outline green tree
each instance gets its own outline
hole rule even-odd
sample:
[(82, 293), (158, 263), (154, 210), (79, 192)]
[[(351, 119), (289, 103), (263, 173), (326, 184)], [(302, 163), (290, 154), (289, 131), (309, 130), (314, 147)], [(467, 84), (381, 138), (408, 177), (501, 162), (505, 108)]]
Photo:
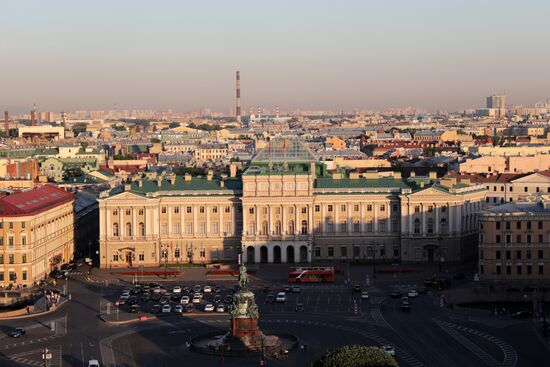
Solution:
[(161, 142), (160, 139), (156, 138), (151, 138), (151, 143), (159, 143)]
[(169, 128), (172, 129), (179, 127), (181, 125), (177, 122), (173, 122), (169, 124)]
[(395, 359), (377, 347), (358, 345), (350, 345), (329, 350), (316, 362), (312, 365), (315, 367), (399, 367)]

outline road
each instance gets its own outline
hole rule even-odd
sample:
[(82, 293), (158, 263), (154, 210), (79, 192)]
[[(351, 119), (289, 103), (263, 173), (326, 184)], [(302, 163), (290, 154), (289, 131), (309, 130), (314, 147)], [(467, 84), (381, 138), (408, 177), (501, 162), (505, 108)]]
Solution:
[[(260, 278), (252, 281), (261, 315), (260, 324), (264, 333), (287, 332), (298, 336), (301, 344), (308, 345), (308, 352), (295, 351), (282, 360), (269, 360), (267, 365), (304, 366), (319, 358), (328, 348), (355, 343), (371, 345), (395, 345), (396, 357), (401, 366), (493, 366), (512, 367), (540, 365), (550, 357), (550, 353), (535, 329), (536, 325), (530, 320), (514, 320), (506, 317), (480, 316), (473, 317), (440, 309), (437, 296), (430, 294), (411, 299), (411, 310), (405, 313), (399, 309), (399, 300), (389, 297), (392, 290), (399, 289), (405, 292), (421, 284), (401, 278), (379, 281), (369, 287), (369, 300), (362, 299), (341, 282), (325, 285), (302, 285), (300, 293), (289, 293), (285, 303), (267, 303), (263, 288), (265, 284), (278, 291), (279, 285), (270, 280), (263, 283)], [(51, 366), (67, 366), (86, 367), (89, 359), (99, 359), (103, 366), (167, 366), (178, 365), (184, 360), (203, 366), (258, 366), (257, 358), (219, 358), (197, 354), (189, 351), (184, 345), (192, 336), (215, 330), (227, 330), (229, 323), (227, 314), (208, 314), (198, 310), (192, 314), (170, 315), (149, 321), (117, 326), (107, 324), (98, 317), (100, 305), (104, 314), (108, 301), (112, 304), (126, 284), (112, 284), (108, 286), (86, 280), (84, 274), (71, 274), (68, 285), (73, 300), (53, 313), (41, 317), (2, 323), (0, 337), (1, 366), (42, 366), (41, 357), (43, 346), (52, 350)], [(13, 327), (24, 327), (28, 332), (23, 338), (13, 339), (6, 335)], [(296, 303), (303, 303), (305, 312), (295, 312)], [(121, 319), (136, 316), (126, 314), (124, 306), (120, 314)], [(360, 311), (357, 316), (352, 313), (355, 303)], [(192, 283), (168, 281), (166, 285)], [(204, 304), (213, 298), (214, 294), (205, 296)], [(227, 286), (232, 285), (233, 281), (219, 281)], [(142, 305), (144, 311), (151, 306), (150, 302)]]

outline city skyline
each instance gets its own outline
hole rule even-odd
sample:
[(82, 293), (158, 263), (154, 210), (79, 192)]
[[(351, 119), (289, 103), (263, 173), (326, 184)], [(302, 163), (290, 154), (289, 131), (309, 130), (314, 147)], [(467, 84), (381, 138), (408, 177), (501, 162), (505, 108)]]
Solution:
[[(497, 1), (469, 2), (462, 4), (444, 4), (434, 1), (379, 3), (348, 1), (341, 5), (315, 1), (315, 13), (308, 10), (309, 2), (282, 2), (272, 5), (243, 1), (205, 5), (165, 1), (153, 7), (145, 2), (75, 4), (65, 1), (47, 2), (29, 1), (24, 3), (2, 2), (0, 8), (0, 49), (5, 56), (0, 62), (2, 84), (0, 99), (3, 108), (17, 112), (28, 111), (33, 103), (53, 111), (86, 109), (143, 108), (189, 111), (205, 108), (226, 113), (234, 105), (234, 72), (241, 70), (243, 115), (249, 105), (272, 109), (277, 105), (284, 111), (299, 109), (326, 109), (351, 111), (356, 108), (377, 110), (410, 106), (433, 111), (440, 109), (452, 111), (483, 106), (483, 98), (494, 93), (506, 93), (511, 104), (529, 104), (545, 101), (549, 95), (546, 86), (550, 78), (546, 65), (550, 52), (538, 46), (550, 42), (550, 33), (543, 16), (549, 5), (537, 0), (499, 7)], [(521, 49), (530, 49), (537, 57), (526, 57)]]

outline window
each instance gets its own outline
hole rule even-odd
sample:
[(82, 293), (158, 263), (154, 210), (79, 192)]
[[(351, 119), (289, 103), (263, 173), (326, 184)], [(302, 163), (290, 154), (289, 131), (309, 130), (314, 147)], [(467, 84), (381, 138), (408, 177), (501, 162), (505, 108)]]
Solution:
[(383, 232), (382, 233), (386, 232), (386, 220), (380, 220), (379, 223), (379, 232)]
[(510, 222), (505, 222), (505, 226), (506, 230), (509, 230), (511, 227)]
[(496, 229), (499, 230), (501, 229), (501, 223), (500, 222), (496, 222)]
[(354, 209), (352, 209), (356, 212), (360, 211), (359, 210), (359, 205), (354, 205)]
[(356, 258), (360, 256), (360, 247), (358, 246), (353, 246), (353, 257), (357, 257)]
[(13, 222), (9, 222), (9, 229), (13, 229)]
[(315, 254), (315, 257), (319, 258), (320, 256), (321, 258), (321, 248), (318, 246), (316, 246), (314, 250)]
[(17, 277), (16, 278), (16, 273), (12, 271), (10, 271), (9, 274), (9, 281), (14, 282), (15, 282)]
[(420, 206), (416, 206), (415, 205), (414, 210), (415, 213), (419, 213), (420, 211)]
[(206, 257), (206, 251), (203, 247), (201, 250), (200, 248), (199, 255), (202, 258)]
[(416, 247), (415, 250), (415, 259), (416, 261), (420, 261), (422, 258), (422, 248), (418, 247)]
[(511, 260), (511, 251), (508, 250), (505, 252), (506, 256), (506, 260)]
[(444, 218), (442, 218), (440, 222), (440, 233), (445, 234), (449, 233), (448, 232), (448, 227), (447, 220)]
[(392, 211), (395, 213), (399, 212), (398, 211), (398, 206), (397, 204), (393, 204), (392, 207)]
[(333, 233), (334, 231), (334, 224), (332, 220), (333, 219), (328, 219), (327, 222), (327, 232), (329, 233)]
[(393, 219), (392, 222), (392, 232), (399, 232), (399, 223), (398, 219)]
[(327, 210), (328, 212), (332, 212), (333, 210), (333, 206), (332, 205), (328, 205)]
[(354, 220), (353, 225), (353, 232), (355, 233), (359, 233), (360, 231), (360, 224), (359, 220)]
[(27, 254), (23, 253), (22, 256), (22, 263), (27, 263)]
[(448, 210), (447, 209), (446, 205), (442, 206), (441, 209), (442, 213), (444, 213)]
[(531, 258), (531, 250), (526, 250), (526, 257), (529, 261)]
[(3, 254), (0, 254), (0, 264), (4, 264), (4, 258)]
[(306, 235), (308, 232), (308, 222), (305, 220), (303, 220), (301, 224), (301, 231), (302, 235)]
[(225, 222), (224, 229), (224, 235), (230, 234), (231, 232), (231, 222)]
[[(140, 222), (138, 226), (139, 234), (139, 236), (144, 237), (145, 235), (145, 226), (143, 222)], [(179, 225), (178, 223), (178, 227), (179, 229)], [(176, 232), (179, 233), (179, 232), (180, 231)]]
[(428, 212), (433, 212), (433, 208), (434, 209), (432, 205), (429, 205), (428, 208)]
[(206, 221), (205, 223), (204, 221), (199, 223), (199, 234), (205, 234), (206, 232)]
[(307, 206), (303, 206), (302, 209), (302, 214), (307, 214)]
[(517, 260), (521, 260), (522, 254), (521, 250), (517, 250), (516, 253), (516, 258)]
[(181, 253), (180, 248), (176, 248), (174, 253), (174, 257), (177, 259), (179, 259), (181, 255)]
[(521, 275), (522, 273), (522, 265), (517, 265), (516, 268), (516, 274)]
[(512, 266), (508, 265), (506, 267), (506, 275), (510, 275), (511, 273), (511, 267)]
[(316, 221), (315, 228), (315, 233), (320, 234), (322, 231), (322, 222), (320, 221)]
[(269, 230), (267, 221), (263, 221), (261, 225), (261, 231), (260, 235), (267, 235), (269, 234)]
[(367, 232), (373, 232), (373, 222), (371, 219), (368, 223), (367, 221)]
[(138, 212), (139, 215), (143, 215), (144, 213), (144, 209), (139, 209)]
[(328, 257), (334, 257), (334, 247), (330, 246), (328, 248)]
[(500, 235), (496, 235), (496, 238), (495, 243), (501, 243), (501, 237)]
[(250, 207), (249, 210), (249, 214), (254, 214), (254, 207)]
[(24, 222), (21, 223), (21, 228), (24, 229), (26, 228), (26, 223)]
[[(516, 223), (516, 227), (517, 229), (521, 229), (522, 227), (521, 223), (523, 223), (519, 221), (517, 222)], [(509, 227), (506, 228), (509, 229)]]
[(22, 234), (21, 239), (22, 246), (26, 246), (27, 244), (27, 239), (25, 235), (23, 235)]
[(343, 246), (341, 248), (340, 246), (341, 256), (341, 257), (346, 258), (347, 256), (347, 247)]
[(315, 212), (320, 212), (320, 205), (315, 205), (315, 209), (314, 207)]
[(525, 186), (524, 188), (524, 192), (528, 192), (528, 187)]
[(527, 228), (528, 230), (532, 229), (532, 224), (529, 220), (527, 223), (526, 221)]
[(538, 273), (539, 275), (543, 275), (544, 273), (544, 267), (543, 265), (539, 265), (538, 268)]
[(173, 233), (175, 234), (179, 234), (180, 232), (180, 225), (179, 223), (175, 223), (174, 225), (173, 223)]
[(294, 235), (296, 233), (295, 231), (295, 227), (294, 220), (293, 222), (292, 220), (288, 222), (288, 232), (290, 235)]
[(340, 230), (338, 230), (342, 233), (348, 232), (347, 231), (347, 221), (344, 220), (344, 221), (340, 223)]
[(9, 254), (9, 264), (14, 264), (14, 254)]
[(225, 206), (225, 213), (230, 213), (231, 211), (231, 207), (229, 206)]
[(420, 221), (418, 218), (414, 220), (414, 232), (415, 234), (419, 234), (420, 232)]
[(543, 250), (538, 250), (538, 259), (543, 259)]
[(542, 221), (538, 221), (538, 229), (543, 229), (543, 222)]
[(539, 234), (538, 237), (538, 242), (541, 243), (543, 242), (543, 235)]
[(380, 211), (385, 211), (385, 205), (380, 205)]
[(263, 207), (262, 210), (263, 214), (266, 215), (268, 214), (268, 208), (267, 207)]
[(495, 258), (498, 259), (496, 260), (501, 259), (501, 251), (497, 250), (495, 253)]
[(368, 212), (372, 211), (372, 205), (368, 204), (370, 205), (367, 205), (367, 211), (370, 211)]
[(527, 234), (529, 235), (526, 235), (526, 241), (529, 245), (532, 241), (532, 239), (531, 234)]
[(398, 257), (399, 255), (399, 249), (398, 247), (394, 247), (393, 250), (393, 255), (394, 257)]
[(166, 223), (162, 223), (161, 226), (161, 234), (167, 234), (168, 232), (168, 224)]
[(114, 223), (113, 226), (113, 236), (119, 236), (119, 227), (118, 223)]
[(501, 273), (501, 266), (502, 265), (498, 264), (496, 266), (496, 271), (497, 275), (500, 275)]
[(186, 234), (193, 234), (193, 223), (187, 223), (186, 226)]
[(114, 262), (118, 262), (119, 260), (119, 255), (117, 254), (113, 254), (113, 260)]
[(144, 259), (144, 252), (140, 252), (138, 256), (139, 261), (142, 261), (143, 263)]
[(186, 212), (188, 213), (192, 213), (192, 207), (191, 206), (187, 206), (186, 208)]
[(280, 236), (282, 232), (281, 226), (281, 222), (280, 221), (276, 221), (275, 224), (275, 235)]
[(434, 232), (434, 225), (432, 217), (427, 220), (427, 233), (429, 234), (433, 234)]
[(479, 267), (480, 274), (483, 274), (484, 272), (484, 267), (485, 266), (481, 265)]
[(290, 206), (292, 207), (289, 207), (288, 212), (289, 210), (289, 214), (293, 214), (294, 212), (294, 207)]
[(112, 211), (112, 215), (114, 216), (118, 216), (118, 211), (119, 210), (115, 209)]
[(526, 267), (526, 271), (528, 275), (531, 275), (532, 273), (532, 265), (527, 265)]
[(0, 281), (4, 281), (4, 272), (2, 271), (0, 271)]
[(199, 212), (202, 213), (206, 212), (205, 211), (205, 207), (203, 206), (202, 206), (199, 208)]
[(9, 236), (8, 239), (8, 247), (11, 248), (14, 246), (14, 240), (13, 236)]

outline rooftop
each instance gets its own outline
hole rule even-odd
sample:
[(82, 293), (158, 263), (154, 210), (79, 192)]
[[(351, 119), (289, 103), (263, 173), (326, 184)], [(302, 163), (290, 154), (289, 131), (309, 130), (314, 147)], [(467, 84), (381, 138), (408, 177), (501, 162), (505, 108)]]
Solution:
[(315, 156), (301, 140), (295, 137), (281, 137), (271, 139), (263, 149), (259, 151), (252, 161), (253, 163), (260, 162), (312, 162), (318, 160)]
[(5, 216), (20, 216), (37, 214), (60, 205), (73, 201), (73, 194), (67, 192), (52, 185), (46, 185), (41, 187), (7, 196), (0, 199), (0, 215)]

